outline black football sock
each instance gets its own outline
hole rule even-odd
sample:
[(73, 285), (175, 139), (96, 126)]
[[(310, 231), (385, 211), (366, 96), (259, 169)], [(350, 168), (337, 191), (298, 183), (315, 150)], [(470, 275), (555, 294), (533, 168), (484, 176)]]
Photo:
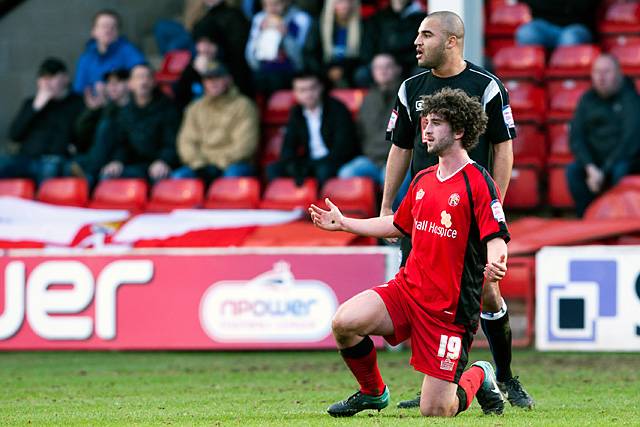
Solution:
[(512, 334), (506, 305), (503, 299), (503, 305), (501, 311), (497, 313), (491, 313), (483, 312), (481, 316), (481, 323), (482, 329), (488, 340), (491, 352), (493, 356), (496, 367), (496, 373), (497, 381), (502, 382), (512, 378), (511, 366), (512, 356)]

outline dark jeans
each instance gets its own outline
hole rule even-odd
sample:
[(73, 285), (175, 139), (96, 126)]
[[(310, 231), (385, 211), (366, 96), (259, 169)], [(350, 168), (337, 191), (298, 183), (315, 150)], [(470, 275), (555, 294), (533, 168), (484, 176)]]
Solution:
[(302, 185), (305, 178), (309, 177), (316, 178), (321, 188), (327, 180), (337, 175), (338, 166), (329, 159), (323, 158), (318, 160), (300, 159), (293, 161), (277, 161), (267, 166), (267, 177), (269, 182), (278, 177), (293, 177), (296, 181), (296, 185)]
[(193, 169), (188, 166), (183, 166), (174, 170), (171, 174), (171, 178), (201, 178), (207, 186), (216, 179), (222, 177), (230, 177), (255, 176), (255, 169), (249, 162), (238, 162), (228, 166), (227, 168), (223, 170), (213, 165), (208, 165), (201, 168)]
[[(575, 161), (567, 167), (566, 172), (568, 186), (575, 203), (576, 209), (576, 213), (578, 217), (583, 217), (588, 205), (599, 195), (590, 191), (586, 183), (586, 172), (584, 166)], [(628, 175), (631, 170), (631, 163), (627, 161), (621, 161), (614, 164), (610, 171), (605, 175), (604, 189), (616, 185), (624, 176)]]
[(0, 178), (28, 178), (34, 180), (38, 185), (47, 179), (59, 176), (64, 157), (56, 155), (45, 155), (38, 157), (34, 157), (22, 155), (9, 156), (5, 155), (0, 157)]

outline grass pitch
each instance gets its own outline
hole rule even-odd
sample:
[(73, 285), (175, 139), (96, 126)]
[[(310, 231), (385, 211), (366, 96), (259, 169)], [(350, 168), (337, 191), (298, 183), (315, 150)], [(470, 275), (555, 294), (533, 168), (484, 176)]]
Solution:
[[(394, 407), (398, 400), (414, 396), (422, 377), (408, 366), (408, 352), (379, 352), (380, 368), (392, 394), (392, 405), (380, 413), (367, 411), (348, 419), (333, 419), (324, 412), (328, 405), (349, 395), (357, 389), (355, 383), (336, 352), (154, 353), (71, 352), (19, 353), (0, 353), (0, 425), (188, 425), (231, 426), (260, 425), (363, 426), (467, 425), (514, 426), (521, 425), (577, 426), (594, 425), (640, 425), (640, 354), (539, 353), (532, 351), (514, 353), (514, 369), (537, 402), (536, 410), (524, 411), (507, 407), (503, 416), (483, 416), (475, 401), (468, 411), (453, 419), (421, 419), (417, 410), (399, 410)], [(472, 360), (487, 359), (490, 353), (473, 349)]]

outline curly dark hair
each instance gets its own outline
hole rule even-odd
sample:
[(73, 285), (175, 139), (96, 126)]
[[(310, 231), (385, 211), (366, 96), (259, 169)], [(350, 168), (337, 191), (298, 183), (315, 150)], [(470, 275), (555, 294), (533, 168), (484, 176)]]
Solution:
[(485, 131), (488, 120), (487, 116), (480, 102), (475, 98), (470, 96), (461, 89), (444, 88), (439, 91), (431, 95), (426, 95), (422, 96), (423, 105), (422, 116), (426, 116), (431, 113), (436, 114), (441, 117), (449, 123), (454, 132), (463, 131), (463, 135), (461, 141), (463, 148), (468, 151), (477, 145), (479, 136)]

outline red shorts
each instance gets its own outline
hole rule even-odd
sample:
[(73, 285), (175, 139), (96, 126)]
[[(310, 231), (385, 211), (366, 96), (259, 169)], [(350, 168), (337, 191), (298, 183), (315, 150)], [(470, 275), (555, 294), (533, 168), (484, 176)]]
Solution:
[(429, 314), (415, 302), (415, 301), (396, 277), (386, 284), (372, 288), (382, 299), (394, 325), (394, 335), (383, 337), (392, 345), (396, 345), (411, 337), (412, 354), (410, 362), (414, 369), (432, 377), (451, 382), (457, 383), (468, 362), (468, 356), (474, 334), (471, 328), (443, 321)]

